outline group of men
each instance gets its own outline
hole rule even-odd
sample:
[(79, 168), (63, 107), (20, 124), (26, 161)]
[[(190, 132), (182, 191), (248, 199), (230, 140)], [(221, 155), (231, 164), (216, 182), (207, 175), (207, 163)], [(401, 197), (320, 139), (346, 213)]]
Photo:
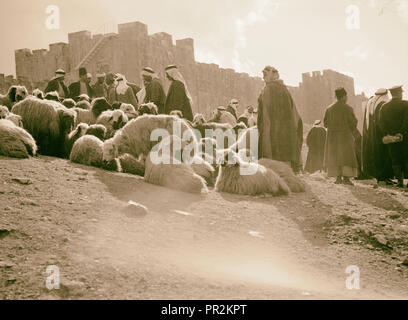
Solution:
[[(391, 180), (396, 178), (398, 187), (403, 187), (403, 179), (408, 177), (408, 101), (403, 101), (403, 91), (402, 86), (395, 86), (389, 89), (379, 89), (367, 102), (364, 113), (363, 134), (361, 135), (357, 128), (357, 121), (352, 108), (347, 103), (347, 93), (342, 87), (335, 91), (337, 101), (326, 110), (324, 121), (324, 128), (320, 125), (322, 121), (317, 120), (307, 136), (307, 144), (309, 148), (305, 171), (313, 173), (319, 170), (327, 170), (329, 177), (336, 177), (336, 183), (352, 184), (349, 178), (358, 176), (363, 179), (376, 178), (378, 182), (382, 181), (390, 185), (395, 183)], [(391, 95), (391, 101), (388, 96), (388, 91)]]
[[(368, 101), (364, 117), (363, 137), (357, 129), (357, 119), (351, 106), (347, 104), (347, 91), (343, 88), (335, 89), (336, 102), (326, 109), (322, 128), (320, 120), (317, 120), (307, 136), (307, 143), (309, 150), (305, 171), (312, 172), (319, 170), (326, 170), (329, 177), (336, 177), (335, 183), (352, 185), (350, 178), (364, 175), (391, 184), (394, 177), (398, 179), (398, 186), (402, 187), (404, 176), (408, 179), (408, 101), (402, 100), (402, 86), (395, 86), (389, 90), (380, 89)], [(90, 76), (84, 67), (79, 70), (79, 81), (73, 83), (67, 88), (64, 83), (65, 72), (60, 69), (56, 71), (56, 77), (50, 81), (45, 92), (57, 91), (61, 97), (76, 99), (82, 94), (87, 94), (90, 98), (104, 97), (111, 103), (117, 101), (135, 105), (152, 102), (158, 107), (159, 114), (169, 114), (175, 110), (179, 110), (184, 118), (193, 121), (192, 98), (184, 79), (175, 64), (165, 68), (166, 77), (171, 83), (166, 95), (159, 78), (152, 68), (146, 66), (141, 72), (143, 88), (129, 82), (120, 74), (97, 74), (97, 83), (90, 85)], [(301, 151), (303, 143), (303, 123), (288, 89), (280, 78), (277, 68), (266, 66), (263, 71), (265, 86), (259, 96), (256, 123), (258, 127), (259, 138), (258, 149), (260, 158), (264, 157), (288, 163), (296, 173), (302, 169)], [(226, 109), (238, 120), (237, 113), (238, 100), (233, 99)], [(253, 115), (254, 111), (252, 107), (248, 107), (246, 112)], [(393, 98), (388, 100), (388, 91)]]
[[(367, 175), (375, 178), (379, 181), (383, 181), (387, 184), (393, 184), (392, 178), (396, 177), (398, 186), (403, 188), (403, 182), (404, 178), (408, 178), (408, 101), (403, 100), (403, 91), (402, 86), (395, 86), (390, 89), (379, 89), (374, 96), (369, 99), (365, 111), (363, 130), (362, 157), (362, 164), (363, 172)], [(390, 100), (388, 96), (388, 90), (392, 96)]]
[(143, 89), (127, 81), (124, 75), (109, 73), (105, 75), (104, 73), (97, 74), (97, 81), (91, 86), (92, 75), (87, 72), (86, 68), (79, 68), (79, 80), (70, 84), (68, 88), (65, 84), (65, 70), (59, 69), (55, 72), (55, 76), (48, 84), (45, 90), (45, 93), (56, 91), (60, 98), (71, 98), (77, 101), (80, 95), (85, 94), (91, 98), (105, 97), (111, 103), (115, 102), (128, 103), (136, 107), (140, 104), (152, 102), (158, 107), (159, 114), (168, 114), (175, 110), (181, 111), (183, 117), (191, 121), (193, 120), (192, 103), (192, 98), (185, 81), (176, 65), (170, 65), (165, 68), (165, 73), (167, 78), (171, 83), (167, 94), (165, 94), (163, 87), (157, 75), (153, 69), (149, 67), (144, 67), (142, 71)]

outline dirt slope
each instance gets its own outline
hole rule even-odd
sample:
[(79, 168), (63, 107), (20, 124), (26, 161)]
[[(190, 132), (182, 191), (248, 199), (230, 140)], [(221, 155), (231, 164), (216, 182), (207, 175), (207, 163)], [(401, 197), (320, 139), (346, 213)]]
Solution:
[[(200, 196), (182, 193), (144, 183), (142, 178), (76, 165), (60, 159), (41, 157), (22, 161), (0, 158), (0, 299), (258, 299), (391, 298), (408, 299), (408, 267), (403, 264), (408, 257), (408, 198), (405, 192), (382, 188), (374, 189), (369, 181), (353, 187), (338, 186), (318, 175), (303, 177), (308, 186), (307, 192), (286, 197), (249, 197), (215, 193)], [(45, 285), (46, 267), (54, 264), (60, 269), (61, 285), (59, 290), (48, 290)], [(354, 264), (360, 268), (360, 290), (347, 290), (345, 268)], [(129, 209), (128, 200), (144, 204), (150, 210), (146, 213)]]

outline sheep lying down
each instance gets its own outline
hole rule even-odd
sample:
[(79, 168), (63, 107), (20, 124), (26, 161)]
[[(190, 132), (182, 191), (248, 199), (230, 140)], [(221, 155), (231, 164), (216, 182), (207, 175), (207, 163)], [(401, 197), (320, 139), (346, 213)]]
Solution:
[(32, 136), (25, 130), (17, 126), (12, 122), (8, 120), (4, 119), (0, 119), (0, 155), (17, 158), (27, 158), (30, 156), (35, 156), (37, 149), (36, 143)]
[(70, 161), (72, 162), (89, 166), (102, 167), (103, 161), (102, 162), (103, 152), (103, 147), (104, 143), (96, 137), (91, 135), (84, 135), (77, 140), (74, 144), (70, 156)]
[[(156, 145), (148, 155), (145, 162), (145, 174), (144, 178), (146, 182), (186, 192), (195, 193), (207, 192), (208, 191), (205, 180), (195, 172), (192, 165), (182, 162), (180, 155), (182, 150), (186, 147), (187, 143), (183, 141), (177, 136), (172, 135), (163, 139), (160, 143)], [(201, 171), (201, 173), (206, 174), (206, 168), (211, 168), (211, 165), (203, 166), (203, 160), (195, 166), (195, 169)], [(170, 154), (165, 154), (168, 150)]]
[(181, 191), (192, 193), (197, 193), (208, 192), (204, 179), (195, 173), (191, 166), (184, 163), (160, 164), (153, 164), (151, 157), (151, 153), (149, 153), (145, 163), (145, 173), (144, 178), (146, 182)]
[(238, 154), (234, 154), (233, 159), (228, 163), (226, 159), (220, 167), (219, 172), (215, 186), (215, 191), (244, 195), (257, 195), (270, 194), (275, 196), (282, 195), (286, 195), (290, 193), (290, 189), (286, 183), (278, 174), (262, 165), (254, 162), (246, 162), (241, 159)]
[(289, 187), (291, 191), (296, 193), (305, 192), (305, 186), (303, 182), (295, 175), (292, 169), (288, 164), (278, 161), (265, 158), (262, 158), (257, 162), (261, 165), (272, 170), (280, 176), (286, 183)]

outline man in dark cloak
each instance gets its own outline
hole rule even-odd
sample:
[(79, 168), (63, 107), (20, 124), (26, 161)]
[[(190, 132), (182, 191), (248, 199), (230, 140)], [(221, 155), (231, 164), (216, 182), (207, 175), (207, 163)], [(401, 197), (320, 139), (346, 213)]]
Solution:
[(343, 183), (349, 185), (353, 185), (349, 177), (357, 177), (357, 167), (358, 167), (355, 150), (355, 140), (353, 134), (357, 129), (357, 119), (354, 114), (353, 108), (347, 104), (347, 91), (343, 88), (339, 88), (335, 90), (337, 102), (328, 107), (325, 113), (324, 120), (324, 125), (327, 129), (327, 135), (325, 151), (325, 166), (328, 171), (328, 177), (336, 177), (335, 183), (339, 184)]
[(326, 137), (326, 129), (320, 125), (322, 120), (316, 120), (312, 128), (307, 135), (306, 142), (309, 149), (305, 169), (306, 172), (313, 173), (317, 171), (323, 171), (324, 154)]
[(55, 73), (55, 77), (51, 80), (49, 82), (44, 92), (46, 93), (55, 91), (58, 92), (60, 98), (67, 98), (69, 97), (69, 93), (68, 89), (64, 83), (65, 77), (65, 71), (61, 69), (58, 69)]
[(144, 90), (138, 96), (143, 101), (138, 101), (141, 103), (146, 103), (153, 102), (158, 108), (158, 114), (165, 114), (164, 106), (166, 101), (166, 95), (164, 91), (161, 83), (159, 79), (152, 68), (146, 66), (142, 71), (142, 77), (144, 86)]
[(377, 155), (376, 151), (379, 147), (377, 145), (379, 141), (376, 133), (377, 129), (376, 120), (376, 110), (381, 107), (381, 105), (388, 101), (387, 89), (378, 89), (374, 96), (369, 99), (366, 105), (364, 113), (363, 131), (362, 144), (362, 169), (365, 174), (371, 177), (377, 178), (379, 175), (378, 170), (382, 170), (384, 167), (379, 167), (376, 163), (376, 158), (381, 155)]
[(92, 87), (92, 88), (94, 95), (95, 98), (103, 97), (107, 98), (107, 90), (105, 82), (105, 77), (107, 76), (103, 73), (99, 73), (95, 76), (97, 77), (97, 81)]
[(393, 172), (398, 181), (398, 187), (403, 187), (403, 182), (404, 176), (408, 178), (408, 164), (407, 166), (408, 158), (407, 150), (408, 128), (408, 101), (402, 100), (403, 92), (402, 86), (396, 86), (390, 89), (389, 89), (392, 96), (392, 100), (382, 105), (380, 116), (380, 126), (384, 135), (397, 136), (402, 136), (402, 141), (388, 144), (388, 149), (391, 157)]
[(378, 182), (384, 181), (388, 185), (395, 184), (392, 180), (394, 176), (392, 166), (392, 162), (388, 148), (388, 145), (383, 143), (382, 139), (385, 135), (381, 129), (380, 120), (381, 111), (384, 104), (389, 101), (387, 89), (381, 89), (386, 91), (382, 97), (387, 99), (383, 99), (376, 104), (374, 112), (374, 122), (373, 120), (374, 132), (373, 147), (375, 167), (375, 177)]
[(265, 86), (260, 95), (258, 101), (258, 118), (257, 122), (259, 134), (259, 145), (258, 143), (259, 158), (268, 158), (288, 163), (297, 172), (299, 168), (301, 144), (299, 132), (300, 131), (299, 124), (302, 123), (293, 100), (283, 81), (279, 79), (279, 71), (270, 66), (266, 66), (263, 71), (263, 77), (265, 82)]
[(167, 78), (171, 81), (171, 84), (168, 91), (166, 100), (165, 105), (165, 113), (169, 115), (171, 111), (176, 110), (181, 111), (184, 118), (190, 121), (193, 121), (192, 104), (192, 99), (183, 77), (175, 65), (171, 65), (165, 68)]
[(72, 83), (69, 87), (70, 98), (71, 98), (76, 101), (78, 101), (78, 97), (83, 94), (87, 95), (91, 98), (93, 98), (93, 91), (88, 81), (88, 74), (86, 68), (81, 67), (79, 70), (79, 77), (80, 77), (79, 81)]

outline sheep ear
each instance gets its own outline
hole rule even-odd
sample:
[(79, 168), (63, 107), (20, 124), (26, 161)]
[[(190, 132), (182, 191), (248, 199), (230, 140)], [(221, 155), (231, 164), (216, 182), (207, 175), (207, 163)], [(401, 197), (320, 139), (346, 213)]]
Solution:
[(13, 102), (16, 102), (16, 94), (17, 88), (14, 86), (10, 88), (8, 94), (9, 99)]

